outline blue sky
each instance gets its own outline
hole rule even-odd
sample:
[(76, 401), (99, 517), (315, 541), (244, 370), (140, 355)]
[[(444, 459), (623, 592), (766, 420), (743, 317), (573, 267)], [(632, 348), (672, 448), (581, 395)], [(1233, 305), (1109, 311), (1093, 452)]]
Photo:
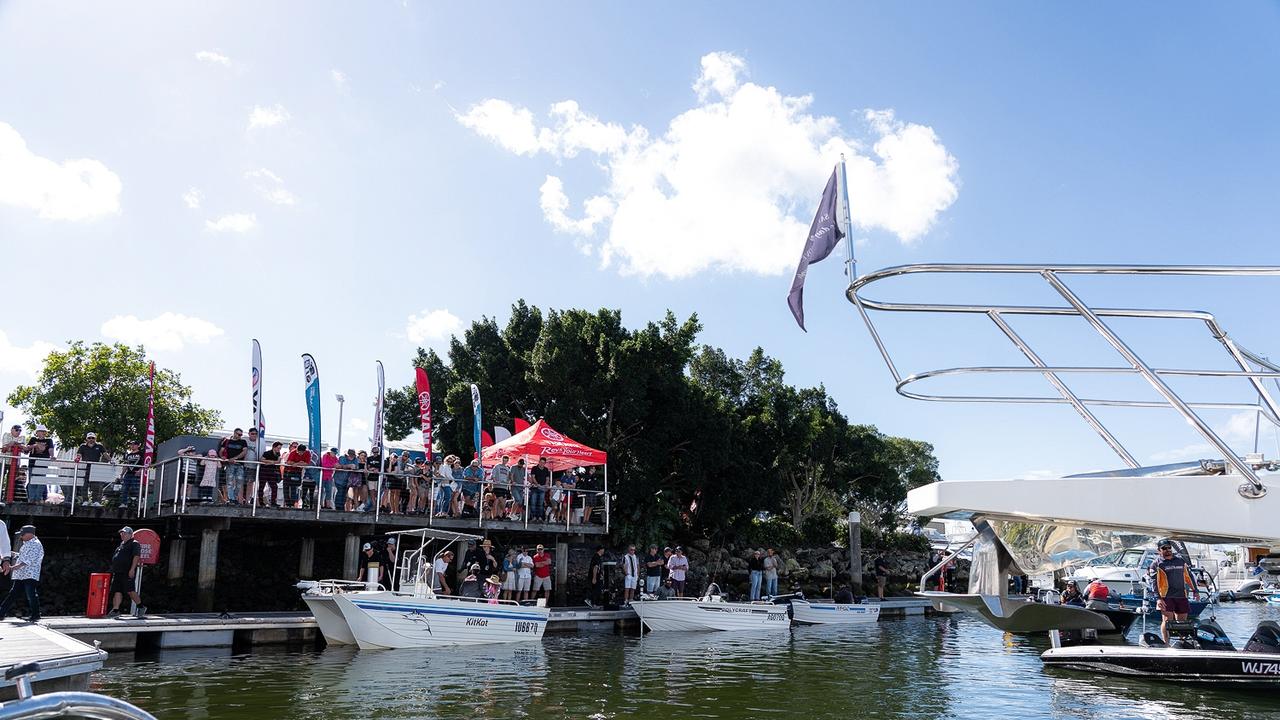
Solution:
[[(706, 328), (702, 340), (743, 356), (758, 344), (785, 362), (792, 383), (826, 385), (852, 419), (935, 443), (945, 477), (966, 478), (1115, 467), (1120, 463), (1069, 409), (925, 404), (901, 399), (842, 291), (844, 281), (835, 258), (810, 270), (807, 335), (795, 328), (783, 299), (814, 207), (838, 151), (849, 152), (860, 269), (915, 262), (1277, 263), (1280, 92), (1273, 78), (1280, 56), (1280, 16), (1274, 3), (1085, 6), (1014, 4), (711, 3), (677, 6), (277, 2), (273, 3), (0, 4), (0, 106), (0, 248), (10, 260), (3, 286), (10, 309), (0, 330), (0, 390), (29, 381), (39, 354), (70, 339), (145, 341), (158, 363), (175, 369), (231, 424), (249, 424), (249, 339), (264, 343), (265, 410), (273, 431), (305, 433), (300, 353), (313, 352), (320, 367), (327, 439), (337, 435), (335, 392), (348, 396), (344, 445), (368, 436), (376, 359), (387, 363), (389, 384), (410, 383), (408, 359), (419, 342), (443, 348), (449, 331), (485, 314), (503, 319), (518, 296), (543, 307), (620, 307), (629, 324), (697, 311)], [(1074, 285), (1091, 303), (1212, 308), (1241, 343), (1265, 353), (1272, 344), (1276, 281), (1181, 281), (1128, 287), (1102, 278)], [(1018, 358), (1001, 340), (977, 325), (885, 319), (886, 333), (909, 370)], [(1143, 462), (1200, 455), (1199, 439), (1168, 412), (1100, 412)], [(1223, 365), (1203, 331), (1119, 325), (1159, 365), (1185, 360)], [(1050, 363), (1115, 361), (1076, 325), (1018, 326)], [(905, 283), (881, 293), (963, 299), (1011, 295), (1053, 300), (1041, 287)], [(1228, 413), (1205, 414), (1243, 449), (1252, 445), (1252, 424)], [(1237, 386), (1186, 384), (1189, 395), (1249, 398)], [(1106, 387), (1150, 395), (1141, 384), (1112, 383)]]

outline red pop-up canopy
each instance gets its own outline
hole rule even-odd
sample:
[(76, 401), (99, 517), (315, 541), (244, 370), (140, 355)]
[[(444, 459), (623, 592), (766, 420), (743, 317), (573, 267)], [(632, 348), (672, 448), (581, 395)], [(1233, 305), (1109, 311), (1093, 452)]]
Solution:
[(556, 471), (585, 466), (606, 465), (607, 454), (579, 443), (553, 429), (542, 418), (527, 428), (494, 445), (484, 448), (481, 459), (483, 466), (490, 467), (498, 464), (503, 455), (510, 455), (512, 462), (524, 457), (528, 466), (536, 465), (539, 457), (546, 457), (548, 468)]

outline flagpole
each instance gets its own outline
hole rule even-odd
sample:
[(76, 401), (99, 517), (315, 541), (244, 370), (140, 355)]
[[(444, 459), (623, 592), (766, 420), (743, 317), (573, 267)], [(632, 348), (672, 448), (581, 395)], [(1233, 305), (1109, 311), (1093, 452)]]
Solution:
[(841, 152), (839, 168), (840, 172), (839, 177), (841, 189), (841, 197), (843, 204), (842, 221), (845, 229), (846, 255), (846, 272), (851, 285), (856, 278), (856, 260), (854, 254), (854, 240), (852, 236), (851, 217), (847, 178), (845, 155)]

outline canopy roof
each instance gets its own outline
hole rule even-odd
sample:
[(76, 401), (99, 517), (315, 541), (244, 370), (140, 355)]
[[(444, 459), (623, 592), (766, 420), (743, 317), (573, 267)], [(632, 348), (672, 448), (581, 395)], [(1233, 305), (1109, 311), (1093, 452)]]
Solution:
[(542, 418), (527, 428), (498, 443), (483, 449), (481, 463), (487, 467), (497, 465), (503, 455), (509, 455), (513, 462), (523, 457), (528, 465), (535, 465), (540, 457), (546, 457), (548, 467), (555, 471), (585, 466), (604, 465), (607, 460), (607, 454), (579, 443), (553, 429)]

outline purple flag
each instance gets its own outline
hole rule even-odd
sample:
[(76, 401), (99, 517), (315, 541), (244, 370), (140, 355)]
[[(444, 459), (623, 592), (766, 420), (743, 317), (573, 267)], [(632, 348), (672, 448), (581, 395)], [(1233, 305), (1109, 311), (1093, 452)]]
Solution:
[(833, 173), (824, 189), (821, 201), (810, 229), (810, 233), (800, 260), (787, 301), (795, 318), (801, 329), (805, 331), (803, 304), (803, 291), (809, 265), (821, 261), (829, 255), (844, 236), (837, 223), (838, 181), (838, 167)]

